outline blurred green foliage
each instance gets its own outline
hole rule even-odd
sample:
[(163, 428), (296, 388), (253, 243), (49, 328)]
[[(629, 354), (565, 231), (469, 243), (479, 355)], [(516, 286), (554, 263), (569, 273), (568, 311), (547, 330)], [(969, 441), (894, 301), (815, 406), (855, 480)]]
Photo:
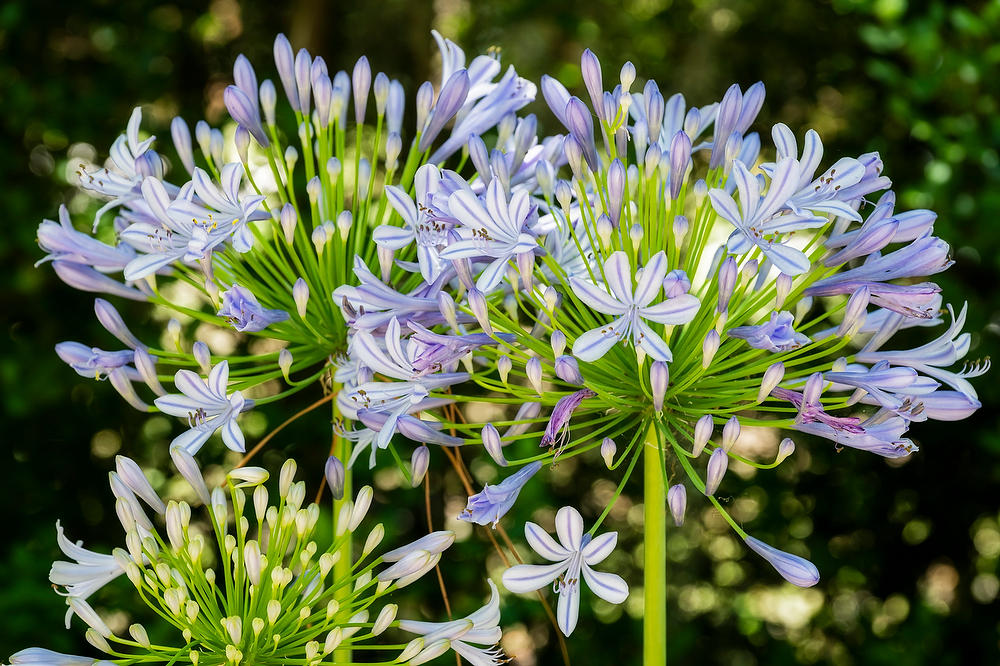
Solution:
[[(366, 53), (375, 67), (400, 78), (409, 91), (434, 71), (432, 27), (459, 41), (470, 56), (496, 44), (525, 77), (554, 74), (572, 88), (580, 86), (579, 53), (589, 45), (602, 59), (609, 77), (626, 58), (667, 92), (680, 90), (699, 105), (718, 98), (729, 84), (765, 80), (769, 95), (757, 129), (781, 120), (800, 132), (814, 126), (823, 136), (828, 156), (880, 150), (904, 207), (930, 207), (939, 213), (937, 232), (953, 245), (957, 265), (940, 279), (951, 302), (970, 301), (971, 358), (995, 354), (1000, 323), (1000, 153), (1000, 2), (873, 0), (762, 3), (751, 0), (602, 0), (585, 4), (568, 1), (389, 0), (367, 3), (191, 1), (135, 3), (91, 0), (76, 3), (12, 0), (0, 7), (0, 166), (6, 227), (0, 238), (0, 300), (5, 338), (0, 354), (4, 487), (10, 511), (0, 552), (0, 656), (33, 645), (91, 654), (78, 629), (62, 630), (63, 604), (46, 583), (47, 568), (57, 554), (53, 524), (60, 517), (70, 536), (105, 551), (120, 538), (105, 481), (117, 452), (128, 453), (152, 469), (165, 470), (172, 422), (132, 412), (107, 385), (81, 379), (59, 362), (51, 347), (63, 338), (106, 345), (87, 296), (68, 289), (45, 267), (36, 269), (35, 227), (75, 196), (68, 180), (78, 157), (103, 155), (136, 104), (144, 104), (150, 128), (164, 137), (172, 114), (218, 122), (232, 61), (242, 51), (269, 77), (272, 36), (280, 30), (339, 69)], [(811, 591), (792, 590), (742, 547), (710, 510), (693, 498), (688, 524), (668, 537), (671, 568), (670, 659), (681, 664), (1000, 664), (1000, 567), (998, 389), (988, 376), (978, 383), (985, 408), (959, 424), (921, 424), (914, 432), (923, 450), (900, 464), (803, 440), (793, 458), (771, 475), (738, 470), (727, 483), (732, 511), (755, 535), (812, 557), (825, 577)], [(575, 664), (636, 663), (641, 607), (641, 493), (632, 486), (612, 512), (606, 527), (621, 531), (621, 546), (609, 564), (633, 583), (633, 596), (622, 608), (595, 602), (568, 645)], [(434, 521), (460, 530), (444, 573), (456, 612), (474, 609), (485, 595), (482, 561), (494, 576), (504, 567), (483, 532), (453, 522), (466, 497), (457, 476), (436, 460), (430, 479)], [(586, 492), (581, 510), (591, 518), (611, 492), (605, 469), (572, 459), (552, 470), (549, 484), (530, 484), (505, 524), (512, 527), (530, 519), (548, 525), (556, 508)], [(555, 636), (536, 600), (505, 598), (506, 646), (522, 665), (560, 663)], [(375, 472), (377, 516), (397, 544), (426, 530), (422, 493), (401, 488), (395, 471)], [(307, 479), (318, 482), (328, 441), (327, 422), (315, 413), (287, 430), (261, 461), (275, 467), (286, 453), (298, 457)], [(444, 615), (437, 584), (429, 578), (409, 588), (401, 614)], [(283, 404), (262, 410), (246, 430), (257, 439), (301, 405)], [(123, 579), (96, 596), (98, 607), (128, 608), (129, 586)], [(121, 304), (140, 336), (159, 330), (143, 306)], [(496, 476), (492, 463), (466, 458), (479, 483)], [(217, 464), (231, 462), (218, 447), (205, 453)], [(535, 104), (544, 127), (555, 129), (550, 112)], [(160, 472), (153, 483), (167, 487), (172, 479)]]

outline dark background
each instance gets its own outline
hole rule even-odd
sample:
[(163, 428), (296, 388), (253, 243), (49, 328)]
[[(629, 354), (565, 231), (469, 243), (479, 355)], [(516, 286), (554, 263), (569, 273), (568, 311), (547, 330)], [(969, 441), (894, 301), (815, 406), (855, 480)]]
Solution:
[[(136, 104), (145, 105), (145, 128), (167, 140), (171, 115), (220, 122), (222, 94), (238, 52), (248, 54), (262, 78), (274, 76), (270, 47), (278, 30), (340, 70), (365, 53), (374, 67), (402, 80), (409, 94), (437, 68), (431, 27), (460, 42), (470, 58), (493, 45), (529, 79), (549, 72), (580, 91), (579, 54), (588, 45), (602, 58), (607, 82), (627, 58), (667, 94), (680, 89), (696, 105), (719, 99), (728, 84), (765, 81), (769, 93), (756, 130), (781, 120), (797, 131), (814, 126), (823, 137), (828, 160), (878, 149), (899, 196), (899, 208), (928, 207), (940, 213), (935, 231), (952, 244), (957, 265), (939, 279), (950, 303), (969, 301), (970, 360), (997, 352), (1000, 258), (1000, 112), (1000, 3), (887, 0), (799, 2), (628, 0), (487, 3), (465, 0), (363, 2), (124, 2), (6, 2), (0, 8), (0, 177), (4, 227), (0, 237), (2, 336), (0, 355), (4, 529), (0, 547), (0, 657), (30, 645), (93, 654), (76, 623), (72, 632), (62, 630), (63, 603), (46, 582), (47, 566), (58, 556), (53, 523), (60, 517), (70, 536), (105, 552), (121, 542), (105, 478), (118, 451), (164, 471), (173, 423), (130, 410), (107, 384), (80, 379), (56, 358), (52, 345), (66, 339), (114, 347), (93, 316), (92, 298), (63, 286), (48, 267), (36, 268), (35, 229), (43, 217), (54, 219), (59, 202), (80, 202), (68, 179), (75, 155), (104, 156)], [(998, 465), (997, 381), (989, 374), (976, 382), (985, 407), (965, 422), (919, 424), (911, 431), (922, 450), (901, 464), (799, 438), (799, 452), (775, 473), (726, 480), (736, 512), (755, 535), (780, 545), (802, 541), (824, 576), (817, 588), (794, 591), (736, 541), (704, 505), (693, 499), (687, 526), (671, 534), (670, 660), (682, 664), (1000, 664)], [(575, 664), (636, 663), (641, 631), (641, 490), (630, 486), (605, 525), (621, 532), (621, 545), (610, 565), (634, 585), (631, 600), (621, 607), (584, 601), (581, 623), (568, 645)], [(505, 525), (550, 518), (547, 508), (575, 502), (585, 488), (583, 512), (591, 520), (609, 491), (607, 470), (564, 463), (543, 482), (530, 485)], [(461, 532), (445, 573), (456, 612), (471, 612), (485, 597), (482, 560), (496, 580), (502, 567), (481, 532)], [(505, 645), (523, 665), (559, 663), (553, 635), (536, 600), (504, 598)], [(376, 473), (377, 513), (396, 545), (426, 529), (420, 492), (400, 489), (392, 471)], [(280, 447), (298, 458), (313, 488), (329, 442), (325, 417), (315, 414), (291, 427), (262, 459), (265, 465), (281, 461)], [(465, 503), (460, 484), (436, 457), (431, 478), (436, 528)], [(404, 596), (404, 612), (442, 618), (440, 595), (430, 576)], [(252, 441), (319, 394), (261, 411), (247, 427)], [(123, 578), (93, 598), (101, 609), (130, 609), (130, 584)], [(120, 304), (136, 331), (152, 337), (159, 328), (143, 305)], [(466, 456), (480, 482), (490, 479), (488, 466)], [(556, 127), (541, 103), (533, 106), (545, 128)], [(111, 613), (112, 626), (128, 626), (125, 613)], [(227, 461), (217, 442), (206, 459)]]

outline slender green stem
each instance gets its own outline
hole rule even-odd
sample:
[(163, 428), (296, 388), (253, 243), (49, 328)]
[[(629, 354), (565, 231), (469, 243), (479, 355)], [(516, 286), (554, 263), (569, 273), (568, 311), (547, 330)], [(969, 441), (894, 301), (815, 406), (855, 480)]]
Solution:
[(662, 455), (654, 421), (647, 432), (644, 443), (644, 602), (643, 625), (643, 666), (664, 666), (666, 662), (666, 510), (666, 485), (663, 470)]
[[(351, 452), (351, 443), (346, 437), (335, 436), (334, 453), (345, 466), (343, 499), (333, 501), (334, 534), (337, 528), (336, 522), (340, 513), (342, 505), (353, 497), (352, 478), (352, 471), (347, 465)], [(334, 566), (334, 572), (333, 580), (340, 581), (350, 578), (352, 571), (352, 540), (349, 533), (338, 548), (340, 556)], [(340, 663), (352, 663), (352, 653), (350, 645), (334, 651), (334, 661)], [(335, 599), (342, 602), (351, 598), (351, 586), (345, 586), (338, 589), (335, 595)], [(332, 402), (334, 422), (338, 421), (339, 415), (336, 397)], [(335, 383), (331, 387), (335, 394), (340, 391), (341, 386)]]

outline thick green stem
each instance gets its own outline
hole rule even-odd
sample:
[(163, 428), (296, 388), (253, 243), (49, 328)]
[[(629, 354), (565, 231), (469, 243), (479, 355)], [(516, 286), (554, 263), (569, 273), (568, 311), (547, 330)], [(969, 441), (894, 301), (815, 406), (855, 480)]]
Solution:
[(663, 468), (663, 458), (654, 424), (650, 427), (644, 442), (644, 602), (643, 625), (643, 666), (662, 666), (666, 664), (666, 489)]
[[(345, 466), (343, 499), (333, 501), (333, 516), (335, 534), (337, 529), (337, 521), (343, 504), (353, 499), (352, 476), (352, 470), (347, 466), (351, 453), (351, 443), (348, 439), (335, 435), (334, 448), (334, 455), (338, 457)], [(352, 540), (349, 536), (339, 548), (339, 558), (333, 568), (333, 581), (340, 581), (350, 578), (352, 570), (353, 559), (352, 555)], [(350, 647), (342, 647), (334, 651), (334, 661), (340, 663), (352, 663), (352, 652)], [(341, 603), (351, 597), (351, 587), (339, 587), (334, 598)], [(339, 417), (336, 397), (333, 401), (333, 416), (335, 423)], [(340, 390), (340, 385), (334, 384), (333, 388), (335, 392)]]

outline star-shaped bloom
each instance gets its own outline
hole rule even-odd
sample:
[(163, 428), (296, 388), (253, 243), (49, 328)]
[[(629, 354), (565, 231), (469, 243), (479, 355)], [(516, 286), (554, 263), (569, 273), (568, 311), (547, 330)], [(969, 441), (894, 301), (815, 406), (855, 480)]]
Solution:
[(768, 321), (762, 324), (736, 327), (727, 331), (728, 336), (745, 339), (751, 347), (768, 350), (774, 352), (779, 352), (797, 349), (810, 342), (809, 337), (795, 331), (793, 327), (794, 321), (794, 315), (786, 310), (779, 312), (772, 312)]
[(564, 635), (569, 636), (577, 624), (580, 602), (580, 581), (581, 575), (589, 588), (602, 599), (615, 604), (622, 603), (628, 596), (628, 586), (622, 578), (615, 574), (595, 571), (591, 567), (603, 561), (611, 554), (617, 542), (617, 532), (609, 532), (592, 539), (590, 535), (583, 532), (583, 518), (575, 508), (567, 506), (557, 512), (555, 521), (559, 544), (537, 525), (531, 522), (525, 523), (525, 536), (532, 549), (554, 564), (540, 565), (515, 565), (503, 573), (503, 585), (514, 593), (526, 593), (555, 582), (554, 588), (559, 596), (557, 611), (558, 624)]
[[(83, 547), (82, 542), (72, 543), (65, 535), (58, 520), (56, 526), (58, 544), (63, 553), (74, 561), (54, 561), (48, 576), (53, 585), (64, 587), (66, 596), (85, 600), (92, 594), (122, 574), (125, 570), (114, 556), (91, 551)], [(66, 615), (66, 624), (68, 629), (72, 612), (71, 608)]]
[(257, 332), (266, 328), (271, 324), (287, 320), (289, 316), (287, 312), (279, 309), (267, 309), (262, 307), (256, 297), (246, 288), (234, 283), (231, 288), (221, 294), (223, 303), (218, 315), (230, 323), (239, 332)]
[(527, 189), (521, 188), (514, 192), (509, 201), (503, 186), (497, 178), (490, 182), (484, 197), (485, 204), (470, 190), (459, 190), (449, 197), (449, 209), (462, 225), (462, 239), (451, 243), (440, 253), (443, 258), (453, 260), (487, 256), (493, 259), (478, 278), (476, 286), (482, 292), (489, 293), (501, 282), (509, 261), (523, 255), (533, 254), (539, 248), (536, 238), (525, 229), (534, 210)]
[(610, 324), (583, 333), (573, 344), (573, 353), (578, 359), (588, 362), (596, 361), (605, 355), (615, 343), (630, 338), (635, 347), (644, 351), (655, 360), (668, 362), (672, 360), (671, 350), (661, 336), (651, 328), (646, 320), (667, 325), (683, 324), (692, 320), (700, 306), (700, 301), (692, 295), (683, 294), (654, 305), (650, 305), (658, 294), (667, 272), (667, 260), (662, 251), (652, 257), (634, 280), (627, 255), (621, 251), (616, 251), (604, 263), (604, 274), (609, 292), (592, 282), (576, 278), (570, 279), (576, 298), (599, 313), (617, 316)]
[(443, 640), (458, 654), (474, 666), (492, 666), (507, 663), (509, 660), (498, 645), (501, 637), (501, 630), (498, 625), (500, 617), (498, 589), (492, 581), (487, 580), (491, 590), (491, 597), (483, 607), (466, 617), (458, 620), (442, 623), (400, 620), (399, 628), (405, 631), (422, 635), (427, 648)]
[(810, 263), (803, 251), (781, 243), (774, 237), (778, 235), (803, 229), (814, 228), (827, 223), (827, 218), (813, 215), (806, 211), (802, 214), (791, 213), (779, 214), (797, 190), (801, 168), (797, 160), (790, 157), (777, 162), (766, 196), (761, 197), (761, 182), (751, 174), (742, 162), (734, 161), (732, 175), (739, 191), (740, 205), (725, 190), (717, 188), (709, 192), (712, 204), (717, 213), (736, 227), (726, 243), (731, 254), (744, 254), (755, 246), (783, 273), (794, 276), (809, 271)]
[(245, 451), (245, 438), (236, 421), (239, 414), (253, 407), (253, 401), (243, 397), (239, 390), (227, 395), (227, 387), (229, 374), (228, 361), (222, 361), (212, 369), (207, 380), (188, 370), (179, 370), (175, 375), (174, 384), (183, 394), (169, 394), (156, 399), (155, 404), (164, 413), (188, 419), (191, 429), (175, 438), (171, 445), (182, 447), (192, 454), (197, 452), (217, 429), (221, 428), (223, 441), (229, 449), (241, 452)]
[(415, 201), (401, 188), (388, 185), (385, 189), (386, 198), (403, 220), (403, 227), (386, 224), (381, 225), (373, 231), (373, 240), (381, 247), (397, 250), (405, 247), (415, 241), (417, 245), (417, 256), (421, 275), (427, 283), (433, 283), (444, 269), (445, 263), (440, 256), (440, 248), (447, 244), (448, 235), (455, 223), (428, 204), (438, 187), (441, 178), (438, 168), (432, 164), (425, 164), (418, 169), (414, 178), (416, 197)]
[(535, 461), (525, 466), (519, 471), (493, 486), (486, 484), (482, 491), (469, 497), (467, 507), (459, 516), (459, 520), (485, 525), (492, 523), (495, 528), (499, 519), (511, 509), (524, 485), (535, 475), (542, 466), (541, 461)]

